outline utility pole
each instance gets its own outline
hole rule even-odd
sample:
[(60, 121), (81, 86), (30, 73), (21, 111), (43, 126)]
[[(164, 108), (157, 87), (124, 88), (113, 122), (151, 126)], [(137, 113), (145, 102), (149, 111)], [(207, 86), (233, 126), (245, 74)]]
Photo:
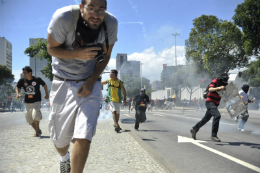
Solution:
[(181, 35), (177, 33), (171, 35), (175, 36), (175, 66), (177, 66), (177, 62), (176, 49), (176, 36)]
[(140, 65), (141, 69), (140, 67), (141, 71), (141, 89), (142, 87), (142, 63), (140, 63), (141, 67)]
[(36, 56), (35, 58), (35, 78), (36, 76)]

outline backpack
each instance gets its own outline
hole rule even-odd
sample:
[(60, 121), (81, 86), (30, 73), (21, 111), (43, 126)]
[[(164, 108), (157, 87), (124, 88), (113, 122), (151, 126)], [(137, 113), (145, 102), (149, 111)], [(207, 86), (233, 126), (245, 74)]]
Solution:
[[(79, 12), (80, 10), (79, 5), (71, 5), (71, 17), (72, 19), (69, 30), (68, 30), (67, 34), (74, 29), (77, 24), (79, 17)], [(103, 22), (103, 25), (102, 23), (105, 33), (105, 39), (107, 51), (108, 51), (109, 45), (107, 30), (107, 28), (105, 22)]]
[(203, 94), (203, 96), (206, 100), (209, 92), (209, 84), (204, 91)]

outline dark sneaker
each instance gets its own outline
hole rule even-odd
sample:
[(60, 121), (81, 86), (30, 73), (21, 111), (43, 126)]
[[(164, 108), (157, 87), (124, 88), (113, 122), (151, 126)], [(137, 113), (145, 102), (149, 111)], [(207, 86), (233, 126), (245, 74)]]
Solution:
[(192, 135), (192, 137), (195, 141), (196, 139), (196, 133), (193, 128), (190, 130), (190, 131)]
[(66, 162), (60, 162), (60, 173), (70, 173), (71, 168), (70, 163), (70, 159)]
[(38, 132), (37, 131), (37, 136), (39, 136), (43, 133), (42, 132), (40, 128)]
[(120, 126), (119, 125), (118, 123), (118, 127), (121, 131), (122, 130)]
[(120, 127), (118, 125), (116, 128), (115, 126), (115, 131), (118, 133), (120, 131)]
[(136, 128), (135, 129), (136, 131), (140, 131)]
[(211, 136), (211, 139), (216, 142), (221, 142), (221, 140), (216, 136)]

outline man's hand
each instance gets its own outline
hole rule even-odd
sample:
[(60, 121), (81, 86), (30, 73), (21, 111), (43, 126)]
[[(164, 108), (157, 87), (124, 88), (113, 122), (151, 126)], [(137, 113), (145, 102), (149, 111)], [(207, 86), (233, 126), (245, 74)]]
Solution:
[(224, 86), (220, 86), (219, 88), (218, 86), (219, 90), (222, 90), (226, 88)]
[(91, 94), (92, 92), (93, 87), (96, 81), (92, 82), (94, 81), (87, 79), (81, 86), (78, 91), (77, 94), (82, 97), (85, 97)]
[(22, 96), (19, 94), (17, 94), (16, 97), (18, 99)]
[(86, 60), (90, 60), (94, 58), (95, 58), (95, 57), (98, 53), (97, 51), (102, 49), (99, 47), (89, 47), (87, 48), (80, 48), (82, 49), (78, 50), (78, 54), (77, 59)]
[(251, 99), (251, 103), (255, 102), (253, 101), (255, 100)]
[(45, 94), (44, 98), (47, 99), (49, 99), (49, 95), (47, 94)]

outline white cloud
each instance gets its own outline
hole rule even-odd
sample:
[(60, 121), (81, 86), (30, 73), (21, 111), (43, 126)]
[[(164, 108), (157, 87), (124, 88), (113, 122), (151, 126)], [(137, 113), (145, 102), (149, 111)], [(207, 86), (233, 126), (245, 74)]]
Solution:
[(20, 78), (20, 76), (22, 72), (22, 70), (13, 70), (12, 73), (13, 74), (15, 78), (14, 82), (18, 82), (18, 81)]
[[(143, 77), (147, 78), (152, 82), (156, 80), (160, 80), (160, 76), (163, 68), (163, 64), (167, 64), (169, 66), (175, 65), (175, 46), (174, 46), (170, 48), (165, 48), (164, 50), (160, 51), (157, 53), (155, 52), (153, 47), (146, 49), (141, 53), (136, 52), (130, 55), (128, 55), (128, 60), (134, 60), (141, 61), (141, 63), (143, 63), (142, 67), (142, 71)], [(185, 51), (184, 46), (176, 46), (177, 56), (177, 64), (180, 65), (185, 65), (186, 60), (185, 55)]]
[[(169, 66), (175, 65), (175, 46), (174, 46), (170, 48), (166, 48), (161, 51), (157, 53), (155, 52), (153, 47), (146, 49), (142, 52), (140, 53), (136, 52), (130, 55), (128, 55), (128, 60), (132, 60), (141, 61), (141, 63), (143, 63), (142, 67), (142, 71), (143, 77), (147, 78), (152, 82), (156, 80), (160, 80), (160, 76), (163, 68), (163, 64), (167, 64)], [(177, 64), (180, 65), (185, 65), (186, 60), (185, 55), (185, 51), (184, 46), (176, 46), (177, 56)], [(109, 71), (112, 69), (116, 69), (116, 59), (110, 59), (110, 61), (108, 65)], [(102, 81), (107, 79), (109, 78), (109, 74), (106, 74), (102, 75)], [(103, 96), (107, 94), (106, 88), (107, 90), (107, 85), (104, 85), (103, 92), (102, 90)]]

